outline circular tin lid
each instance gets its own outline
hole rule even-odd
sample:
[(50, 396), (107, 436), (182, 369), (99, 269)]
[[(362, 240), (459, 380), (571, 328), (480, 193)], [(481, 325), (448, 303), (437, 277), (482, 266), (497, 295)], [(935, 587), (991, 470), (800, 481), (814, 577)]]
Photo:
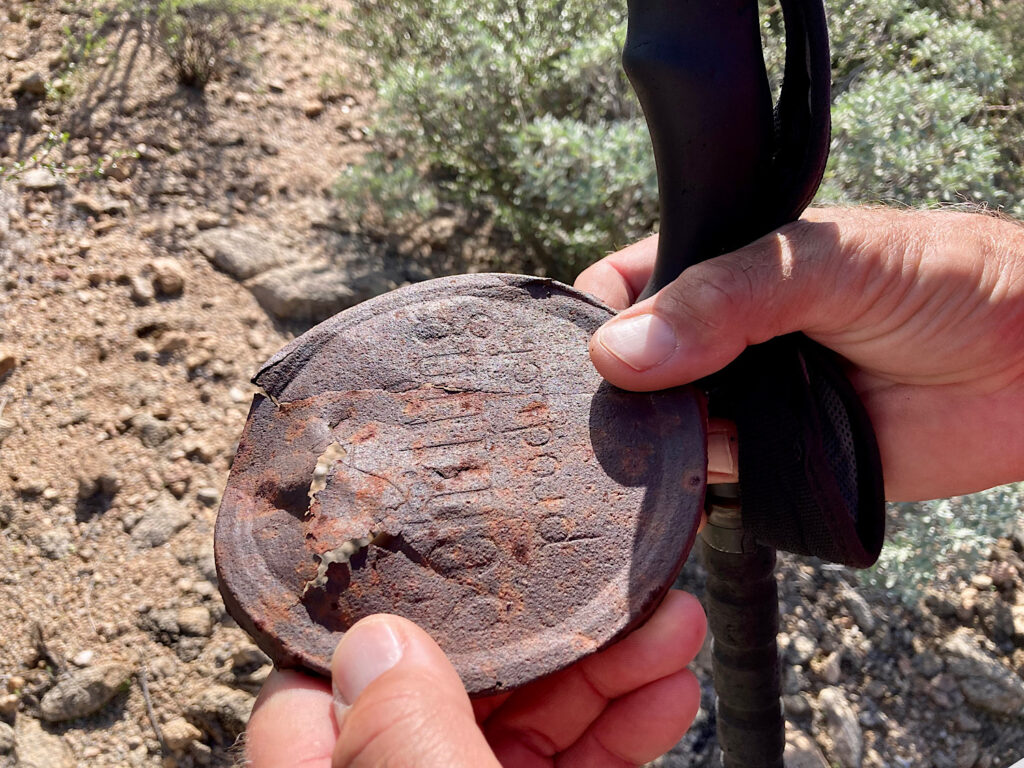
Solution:
[(216, 557), (221, 590), (231, 615), (281, 667), (299, 667), (327, 676), (332, 652), (345, 630), (363, 616), (383, 612), (403, 615), (426, 629), (446, 651), (472, 695), (508, 690), (560, 669), (605, 646), (644, 620), (671, 585), (695, 539), (706, 481), (706, 418), (702, 396), (692, 387), (652, 393), (629, 393), (605, 384), (589, 362), (588, 339), (614, 312), (587, 295), (552, 280), (501, 274), (480, 274), (437, 279), (393, 291), (339, 314), (290, 343), (253, 378), (266, 394), (255, 398), (232, 468), (216, 525)]

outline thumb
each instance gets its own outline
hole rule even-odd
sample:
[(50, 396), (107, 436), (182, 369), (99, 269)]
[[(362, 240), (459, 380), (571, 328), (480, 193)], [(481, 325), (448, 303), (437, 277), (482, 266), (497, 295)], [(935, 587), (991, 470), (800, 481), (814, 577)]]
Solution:
[(499, 766), (475, 721), (470, 702), (458, 675), (438, 645), (418, 626), (397, 616), (379, 615), (360, 620), (344, 636), (333, 656), (332, 665), (336, 717), (340, 731), (333, 757), (333, 767), (399, 765), (414, 768), (473, 768)]
[(628, 390), (652, 391), (685, 384), (718, 371), (738, 356), (748, 345), (760, 343), (778, 335), (814, 327), (827, 304), (833, 320), (842, 299), (820, 289), (820, 284), (835, 284), (829, 275), (834, 268), (837, 241), (834, 227), (798, 221), (738, 251), (694, 265), (654, 296), (627, 309), (599, 329), (589, 342), (592, 360), (599, 373), (612, 384)]

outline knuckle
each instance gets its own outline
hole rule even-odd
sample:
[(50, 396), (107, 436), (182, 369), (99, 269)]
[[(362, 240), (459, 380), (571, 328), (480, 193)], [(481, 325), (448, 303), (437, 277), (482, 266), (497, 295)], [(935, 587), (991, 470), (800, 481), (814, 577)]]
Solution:
[(713, 332), (721, 330), (728, 322), (728, 318), (742, 306), (748, 304), (753, 293), (747, 265), (718, 259), (705, 262), (690, 269), (679, 279), (669, 294), (670, 308), (674, 315), (691, 321)]

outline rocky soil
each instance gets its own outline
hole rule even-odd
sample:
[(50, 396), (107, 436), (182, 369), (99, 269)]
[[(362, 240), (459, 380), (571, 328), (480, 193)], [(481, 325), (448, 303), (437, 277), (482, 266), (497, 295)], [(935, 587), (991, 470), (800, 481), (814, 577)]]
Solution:
[[(368, 97), (353, 77), (355, 65), (331, 32), (342, 6), (327, 2), (317, 22), (296, 18), (252, 31), (225, 72), (202, 93), (180, 86), (147, 25), (116, 25), (104, 44), (84, 50), (75, 34), (90, 18), (90, 3), (10, 0), (0, 14), (0, 188), (0, 617), (0, 766), (228, 766), (239, 757), (235, 742), (270, 665), (226, 614), (216, 587), (211, 538), (216, 510), (253, 389), (248, 376), (285, 341), (326, 316), (383, 291), (442, 272), (478, 268), (484, 256), (457, 217), (438, 217), (409, 232), (390, 234), (344, 221), (329, 193), (338, 173), (363, 153)], [(787, 558), (780, 569), (786, 697), (794, 765), (1004, 768), (1024, 755), (1024, 535), (1000, 541), (982, 570), (909, 610), (889, 597), (860, 589), (854, 571)], [(713, 766), (713, 695), (708, 682), (698, 724), (660, 766)], [(700, 594), (701, 566), (690, 563), (682, 583)], [(709, 681), (706, 652), (695, 665)]]

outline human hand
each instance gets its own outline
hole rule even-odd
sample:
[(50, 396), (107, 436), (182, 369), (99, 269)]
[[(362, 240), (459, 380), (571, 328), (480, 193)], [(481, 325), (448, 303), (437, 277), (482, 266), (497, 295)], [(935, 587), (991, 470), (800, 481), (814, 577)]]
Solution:
[(593, 335), (590, 354), (599, 372), (613, 384), (626, 389), (648, 391), (680, 385), (711, 374), (728, 364), (748, 345), (799, 330), (849, 361), (848, 375), (867, 408), (879, 440), (888, 499), (912, 500), (961, 494), (1024, 478), (1024, 227), (989, 216), (947, 212), (901, 212), (883, 209), (819, 209), (742, 249), (691, 267), (656, 296), (632, 305), (652, 271), (657, 237), (648, 238), (589, 267), (577, 280), (575, 286), (624, 311)]
[(612, 646), (564, 670), (512, 692), (470, 702), (455, 671), (438, 646), (417, 625), (395, 616), (376, 616), (360, 621), (344, 636), (331, 662), (336, 700), (328, 682), (294, 672), (272, 672), (256, 702), (247, 731), (247, 754), (251, 768), (329, 768), (392, 765), (407, 768), (531, 768), (545, 766), (620, 767), (645, 763), (671, 748), (691, 724), (699, 705), (699, 684), (686, 667), (701, 647), (705, 631), (704, 614), (695, 598), (673, 589), (646, 623)]

